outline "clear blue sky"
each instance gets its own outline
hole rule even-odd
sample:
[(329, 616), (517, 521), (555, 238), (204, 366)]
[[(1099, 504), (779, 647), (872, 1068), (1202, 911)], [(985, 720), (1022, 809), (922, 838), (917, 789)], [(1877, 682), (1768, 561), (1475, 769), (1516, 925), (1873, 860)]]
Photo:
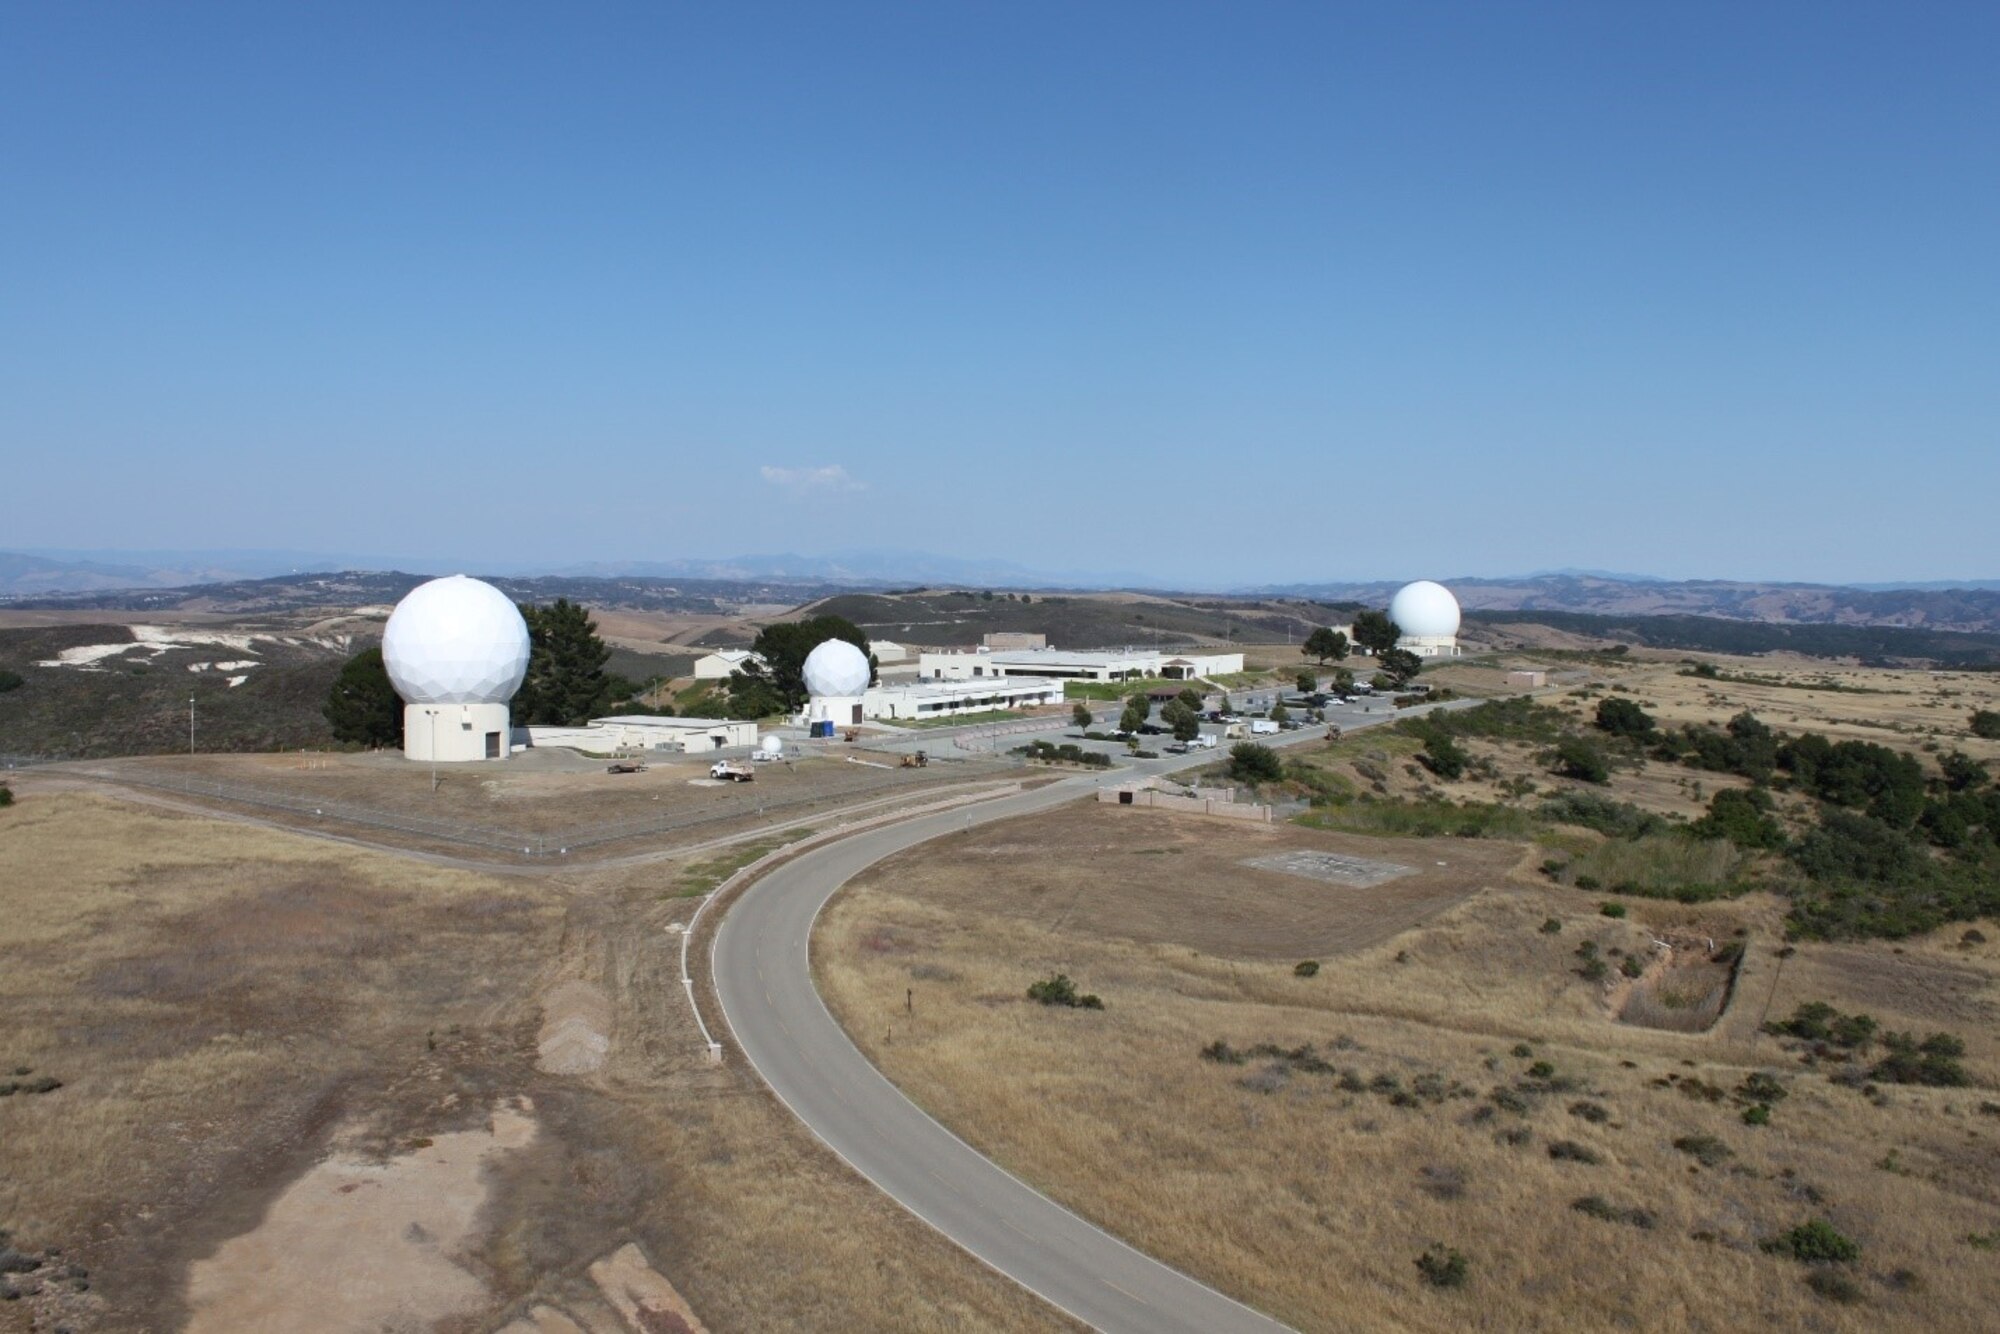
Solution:
[(894, 546), (1208, 582), (1499, 573), (1567, 565), (1692, 575), (1852, 580), (2000, 575), (2000, 7), (1990, 3), (1165, 4), (1047, 3), (505, 5), (15, 4), (0, 12), (0, 547), (285, 547), (537, 563)]

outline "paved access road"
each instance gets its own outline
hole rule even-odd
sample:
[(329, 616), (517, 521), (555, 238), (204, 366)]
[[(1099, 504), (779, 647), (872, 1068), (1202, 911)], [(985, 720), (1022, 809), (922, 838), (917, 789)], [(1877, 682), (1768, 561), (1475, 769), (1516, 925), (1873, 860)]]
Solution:
[(857, 1171), (972, 1254), (1081, 1321), (1102, 1330), (1149, 1334), (1282, 1331), (1286, 1328), (1140, 1253), (1026, 1186), (929, 1118), (872, 1066), (836, 1023), (812, 985), (807, 944), (816, 915), (842, 883), (881, 858), (954, 830), (1050, 808), (1118, 780), (1091, 775), (959, 811), (948, 811), (864, 832), (814, 850), (765, 874), (727, 913), (714, 939), (711, 965), (726, 1022), (751, 1063), (797, 1116)]
[[(955, 830), (1044, 810), (1130, 779), (1210, 764), (1219, 756), (1200, 752), (1136, 764), (1133, 772), (1079, 775), (1034, 791), (869, 830), (810, 851), (764, 875), (728, 911), (714, 939), (710, 966), (727, 1025), (752, 1065), (807, 1127), (863, 1176), (981, 1260), (1096, 1329), (1125, 1334), (1272, 1334), (1287, 1327), (1142, 1254), (1028, 1187), (933, 1121), (873, 1067), (834, 1020), (812, 983), (808, 951), (811, 929), (820, 911), (844, 882), (886, 856)], [(1283, 747), (1317, 740), (1318, 728), (1257, 739)], [(1351, 730), (1411, 715), (1386, 712), (1341, 721)]]
[[(846, 881), (884, 857), (955, 830), (1044, 810), (1130, 779), (1212, 764), (1217, 754), (1200, 752), (1136, 764), (1127, 772), (1073, 777), (1034, 791), (869, 830), (810, 851), (764, 875), (727, 913), (713, 940), (710, 966), (727, 1025), (751, 1064), (810, 1130), (871, 1182), (981, 1260), (1074, 1317), (1102, 1331), (1139, 1334), (1273, 1334), (1287, 1327), (1144, 1255), (1020, 1182), (938, 1124), (894, 1087), (851, 1042), (822, 1002), (810, 977), (809, 938), (818, 913)], [(1339, 719), (1350, 731), (1412, 715), (1386, 712)], [(1319, 739), (1320, 728), (1257, 739), (1285, 747)], [(1465, 707), (1476, 701), (1458, 701), (1433, 707)]]

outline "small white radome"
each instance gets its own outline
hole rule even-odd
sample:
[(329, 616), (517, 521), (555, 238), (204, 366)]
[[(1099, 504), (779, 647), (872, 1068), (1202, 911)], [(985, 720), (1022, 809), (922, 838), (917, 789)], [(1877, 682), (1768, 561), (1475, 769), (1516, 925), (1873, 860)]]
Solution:
[(871, 672), (866, 655), (851, 643), (840, 639), (829, 639), (816, 646), (807, 657), (803, 667), (803, 677), (809, 695), (820, 698), (832, 697), (844, 698), (861, 696), (868, 688)]

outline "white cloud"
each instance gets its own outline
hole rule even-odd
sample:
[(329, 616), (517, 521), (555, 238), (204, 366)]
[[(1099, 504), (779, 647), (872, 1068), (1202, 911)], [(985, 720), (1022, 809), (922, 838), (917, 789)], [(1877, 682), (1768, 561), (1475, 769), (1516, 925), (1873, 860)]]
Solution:
[(866, 484), (850, 476), (844, 467), (836, 464), (819, 467), (793, 468), (764, 465), (759, 469), (763, 480), (795, 496), (858, 491), (866, 489)]

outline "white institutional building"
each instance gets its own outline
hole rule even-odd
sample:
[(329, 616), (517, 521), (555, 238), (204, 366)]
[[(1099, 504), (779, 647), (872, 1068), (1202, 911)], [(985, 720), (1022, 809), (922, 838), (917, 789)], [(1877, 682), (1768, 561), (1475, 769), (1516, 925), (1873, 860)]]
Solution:
[(1031, 677), (1064, 680), (1116, 681), (1147, 678), (1191, 679), (1243, 671), (1243, 653), (1199, 650), (1172, 652), (1155, 649), (1074, 650), (1032, 649), (923, 652), (919, 659), (919, 677), (925, 681), (975, 680), (1014, 677)]

